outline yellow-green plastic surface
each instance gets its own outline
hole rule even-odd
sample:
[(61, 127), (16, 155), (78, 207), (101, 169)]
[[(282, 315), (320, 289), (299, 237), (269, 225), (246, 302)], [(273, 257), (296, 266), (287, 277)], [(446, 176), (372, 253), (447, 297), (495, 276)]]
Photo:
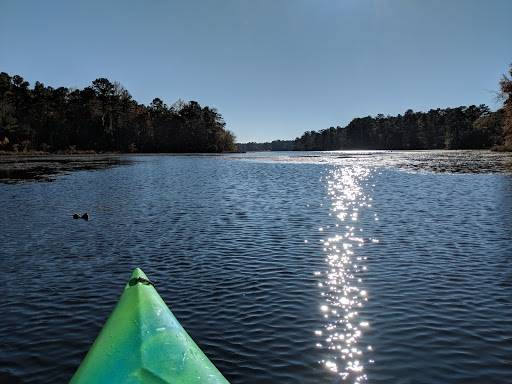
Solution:
[(144, 282), (148, 278), (138, 267), (133, 273), (119, 301), (84, 360), (71, 380), (71, 384), (100, 384), (107, 383), (114, 384), (121, 383), (132, 384), (139, 383), (156, 384), (229, 383), (227, 381), (186, 332), (166, 305), (153, 286)]

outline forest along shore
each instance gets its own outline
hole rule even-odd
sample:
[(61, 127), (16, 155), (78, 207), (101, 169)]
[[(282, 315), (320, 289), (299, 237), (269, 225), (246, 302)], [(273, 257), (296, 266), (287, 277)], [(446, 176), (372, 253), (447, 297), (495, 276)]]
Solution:
[(156, 152), (187, 152), (216, 153), (235, 150), (235, 136), (228, 130), (222, 116), (215, 108), (201, 105), (195, 101), (186, 102), (179, 100), (169, 106), (159, 98), (154, 98), (149, 105), (142, 104), (133, 99), (129, 92), (119, 83), (102, 77), (92, 81), (91, 85), (81, 89), (61, 87), (55, 88), (36, 81), (33, 87), (21, 76), (0, 72), (0, 151), (26, 152), (31, 151), (55, 152), (62, 151), (133, 152), (149, 153)]
[(346, 127), (337, 126), (317, 131), (308, 131), (294, 140), (275, 140), (271, 142), (259, 143), (253, 142), (237, 144), (240, 151), (285, 151), (289, 150), (312, 151), (350, 149), (366, 150), (370, 149), (393, 150), (468, 149), (493, 149), (501, 151), (512, 151), (512, 64), (509, 69), (509, 76), (504, 75), (500, 81), (500, 96), (503, 100), (503, 106), (496, 111), (483, 104), (448, 108), (431, 109), (427, 112), (416, 112), (410, 109), (396, 116), (387, 116), (380, 114), (374, 117), (370, 116), (354, 118)]

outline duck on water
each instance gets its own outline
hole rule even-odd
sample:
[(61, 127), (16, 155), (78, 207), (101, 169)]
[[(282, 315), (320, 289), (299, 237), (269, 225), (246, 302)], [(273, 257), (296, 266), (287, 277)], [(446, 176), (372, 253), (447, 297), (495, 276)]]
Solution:
[(80, 213), (74, 213), (73, 215), (73, 219), (83, 219), (87, 221), (89, 220), (89, 216), (87, 212), (86, 212), (82, 214)]

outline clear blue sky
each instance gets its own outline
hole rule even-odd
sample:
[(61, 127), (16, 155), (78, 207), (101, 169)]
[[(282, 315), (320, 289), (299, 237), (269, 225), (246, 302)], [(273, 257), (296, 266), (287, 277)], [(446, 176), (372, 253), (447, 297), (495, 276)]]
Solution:
[(148, 103), (156, 96), (170, 104), (179, 98), (217, 107), (240, 141), (295, 138), (307, 130), (345, 124), (357, 116), (401, 113), (407, 109), (424, 110), (431, 108), (485, 103), (496, 109), (495, 93), (499, 79), (512, 61), (512, 0), (185, 0), (181, 1), (151, 0), (0, 0), (0, 71), (21, 75), (32, 83), (37, 79), (48, 85), (83, 87), (98, 76), (120, 81), (140, 103)]

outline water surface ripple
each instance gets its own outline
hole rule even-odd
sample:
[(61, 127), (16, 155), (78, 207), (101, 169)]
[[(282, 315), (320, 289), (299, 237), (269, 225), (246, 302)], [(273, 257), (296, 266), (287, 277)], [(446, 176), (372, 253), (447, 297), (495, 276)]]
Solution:
[[(285, 159), (282, 154), (246, 156), (237, 155), (220, 157), (132, 156), (129, 165), (98, 171), (78, 171), (58, 178), (52, 183), (1, 184), (0, 278), (5, 291), (0, 300), (0, 382), (39, 383), (66, 382), (72, 375), (115, 304), (132, 267), (143, 267), (184, 327), (232, 383), (510, 383), (512, 365), (512, 175), (499, 173), (411, 172), (415, 167), (405, 167), (406, 155), (400, 155), (400, 164), (337, 158), (320, 154), (320, 161)], [(90, 222), (70, 219), (74, 211), (89, 211)], [(410, 155), (409, 163), (428, 162), (428, 155)]]

